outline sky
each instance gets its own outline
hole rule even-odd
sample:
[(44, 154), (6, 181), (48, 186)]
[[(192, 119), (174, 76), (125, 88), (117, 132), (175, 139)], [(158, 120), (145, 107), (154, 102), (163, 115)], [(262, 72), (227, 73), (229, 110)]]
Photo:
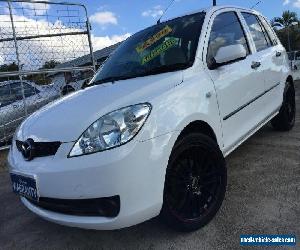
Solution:
[[(162, 20), (181, 15), (192, 11), (196, 11), (212, 5), (212, 0), (55, 0), (56, 1), (84, 4), (87, 9), (92, 28), (92, 42), (94, 51), (101, 49), (121, 41), (140, 30), (155, 24), (165, 9), (173, 1), (173, 4), (164, 16)], [(84, 9), (74, 5), (73, 11), (69, 11), (72, 7), (59, 5), (13, 1), (12, 8), (13, 15), (15, 22), (15, 29), (17, 36), (26, 36), (75, 32), (85, 30), (86, 26)], [(61, 62), (68, 61), (89, 53), (88, 39), (86, 35), (79, 36), (64, 36), (41, 39), (38, 40), (30, 39), (18, 42), (21, 62), (29, 68), (39, 68), (45, 61), (54, 60)], [(290, 10), (295, 12), (300, 16), (300, 0), (261, 0), (259, 4), (255, 8), (270, 19), (282, 15), (283, 10)], [(10, 37), (12, 32), (9, 13), (8, 3), (0, 0), (0, 39)], [(0, 65), (4, 63), (11, 63), (16, 61), (16, 54), (12, 42), (0, 45)], [(249, 8), (255, 5), (260, 0), (217, 0), (218, 5), (222, 5), (226, 4), (231, 5), (241, 6)], [(30, 0), (34, 2), (39, 0)]]
[[(106, 43), (115, 42), (146, 27), (153, 25), (161, 14), (164, 9), (168, 6), (171, 0), (128, 0), (124, 1), (118, 0), (103, 0), (99, 1), (91, 0), (81, 0), (80, 3), (86, 5), (93, 30), (92, 31), (96, 37), (106, 37)], [(270, 19), (281, 15), (284, 10), (289, 10), (297, 12), (300, 18), (300, 0), (262, 0), (260, 4), (255, 9), (262, 13)], [(188, 12), (204, 8), (212, 4), (212, 0), (175, 0), (173, 4), (163, 18), (168, 18)], [(217, 0), (218, 5), (222, 5), (226, 4), (246, 7), (249, 8), (256, 4), (259, 0)], [(99, 41), (97, 47), (101, 46)]]

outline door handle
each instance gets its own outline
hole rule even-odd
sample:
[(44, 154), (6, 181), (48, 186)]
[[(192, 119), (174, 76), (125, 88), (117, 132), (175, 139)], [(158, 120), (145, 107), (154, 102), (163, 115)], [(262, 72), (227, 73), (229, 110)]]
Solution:
[(279, 57), (283, 54), (279, 51), (276, 52), (276, 57)]
[(253, 62), (251, 66), (252, 69), (256, 69), (260, 67), (261, 65), (261, 63), (259, 62)]

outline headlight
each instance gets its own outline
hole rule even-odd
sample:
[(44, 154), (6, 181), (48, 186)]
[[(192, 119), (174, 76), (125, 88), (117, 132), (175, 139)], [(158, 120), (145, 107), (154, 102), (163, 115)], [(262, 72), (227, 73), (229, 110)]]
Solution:
[(74, 145), (69, 155), (71, 157), (94, 153), (102, 151), (116, 147), (124, 144), (131, 140), (139, 131), (147, 119), (150, 113), (151, 109), (151, 105), (147, 103), (143, 104), (139, 104), (123, 108), (112, 112), (105, 115), (93, 123), (81, 136)]

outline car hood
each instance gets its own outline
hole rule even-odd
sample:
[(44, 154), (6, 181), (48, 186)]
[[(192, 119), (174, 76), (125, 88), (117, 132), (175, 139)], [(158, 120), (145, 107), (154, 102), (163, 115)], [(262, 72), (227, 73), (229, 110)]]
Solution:
[(54, 141), (67, 142), (76, 141), (79, 137), (91, 124), (102, 116), (110, 112), (126, 106), (147, 102), (151, 102), (152, 98), (156, 97), (160, 94), (172, 88), (181, 82), (183, 75), (182, 71), (174, 72), (126, 80), (94, 86), (81, 90), (47, 105), (30, 116), (22, 123), (16, 134), (17, 139), (23, 141), (29, 138), (39, 142), (49, 142)]

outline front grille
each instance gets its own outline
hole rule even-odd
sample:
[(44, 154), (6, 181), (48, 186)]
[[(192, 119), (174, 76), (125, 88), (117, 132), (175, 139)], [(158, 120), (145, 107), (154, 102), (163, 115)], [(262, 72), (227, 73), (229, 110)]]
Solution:
[(120, 211), (120, 196), (114, 196), (113, 197), (90, 199), (81, 199), (77, 200), (71, 199), (61, 199), (45, 198), (41, 197), (38, 202), (26, 199), (31, 203), (36, 206), (47, 210), (68, 215), (85, 216), (95, 216), (108, 217), (112, 218), (117, 216)]
[[(57, 151), (61, 144), (61, 142), (33, 142), (34, 153), (34, 157), (43, 157), (55, 155)], [(25, 143), (16, 139), (16, 144), (17, 148), (21, 153), (22, 151), (22, 145)]]

